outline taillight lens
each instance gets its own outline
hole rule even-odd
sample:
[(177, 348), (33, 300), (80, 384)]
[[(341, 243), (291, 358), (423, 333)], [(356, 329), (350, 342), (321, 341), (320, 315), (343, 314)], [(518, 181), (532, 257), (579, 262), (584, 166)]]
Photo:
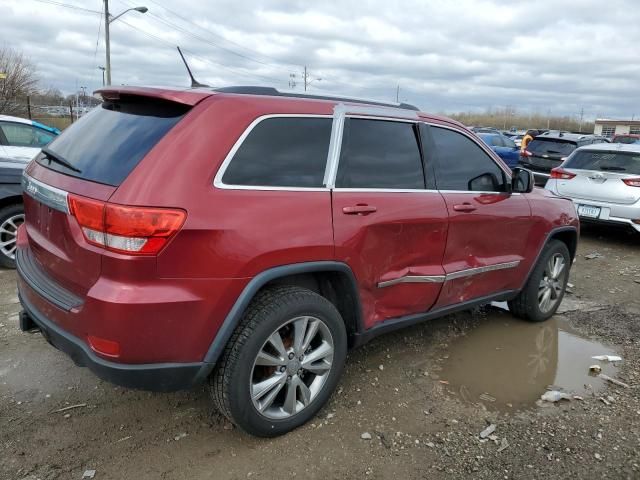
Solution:
[(125, 206), (98, 201), (75, 195), (69, 195), (69, 207), (71, 215), (76, 218), (88, 243), (99, 246), (111, 251), (136, 255), (156, 255), (181, 228), (186, 218), (186, 212), (178, 209)]
[(531, 157), (533, 155), (530, 151), (526, 150), (521, 150), (520, 155), (522, 157)]
[(559, 179), (568, 180), (573, 178), (577, 175), (575, 174), (567, 171), (563, 169), (558, 167), (551, 170), (550, 178), (553, 179)]
[(622, 180), (626, 185), (634, 187), (640, 187), (640, 178), (627, 178), (629, 179), (624, 179)]

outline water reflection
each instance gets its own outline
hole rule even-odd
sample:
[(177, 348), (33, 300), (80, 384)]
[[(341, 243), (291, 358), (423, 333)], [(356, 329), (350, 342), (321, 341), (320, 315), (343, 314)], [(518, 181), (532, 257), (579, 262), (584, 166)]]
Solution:
[[(447, 381), (449, 389), (464, 400), (472, 403), (481, 402), (489, 408), (514, 409), (533, 406), (549, 385), (579, 395), (588, 395), (603, 388), (604, 382), (600, 379), (589, 375), (589, 366), (598, 362), (590, 358), (594, 355), (617, 354), (611, 348), (592, 340), (580, 336), (559, 316), (540, 324), (530, 323), (515, 319), (507, 312), (492, 308), (488, 317), (477, 327), (450, 345), (448, 356), (439, 377)], [(602, 363), (603, 372), (614, 377), (616, 366)]]

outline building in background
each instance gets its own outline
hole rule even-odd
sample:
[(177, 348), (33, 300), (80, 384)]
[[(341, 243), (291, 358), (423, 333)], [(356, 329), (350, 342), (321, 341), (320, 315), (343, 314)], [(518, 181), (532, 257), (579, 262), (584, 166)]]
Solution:
[(612, 138), (614, 135), (627, 134), (640, 134), (640, 120), (623, 120), (601, 119), (596, 119), (595, 123), (594, 134)]

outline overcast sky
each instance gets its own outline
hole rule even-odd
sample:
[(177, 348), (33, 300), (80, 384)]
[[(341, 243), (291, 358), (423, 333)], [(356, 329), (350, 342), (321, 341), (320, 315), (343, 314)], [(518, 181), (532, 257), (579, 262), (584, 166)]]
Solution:
[[(302, 91), (302, 67), (307, 64), (312, 79), (310, 92), (347, 94), (394, 101), (399, 83), (401, 100), (414, 103), (424, 110), (453, 112), (512, 106), (521, 111), (577, 115), (583, 107), (585, 118), (640, 116), (640, 11), (637, 0), (535, 0), (523, 1), (425, 0), (421, 1), (359, 0), (324, 1), (294, 0), (247, 1), (241, 0), (110, 0), (110, 12), (116, 15), (128, 7), (143, 5), (150, 9), (146, 15), (131, 11), (111, 25), (113, 84), (188, 85), (188, 79), (174, 46), (182, 46), (198, 81), (212, 85), (267, 85), (287, 89), (291, 74), (295, 74), (296, 90)], [(78, 87), (99, 88), (103, 79), (97, 67), (104, 64), (104, 32), (99, 14), (31, 0), (0, 0), (0, 42), (22, 50), (35, 65), (44, 86), (54, 86), (69, 94)], [(102, 12), (103, 0), (56, 0), (66, 4)]]

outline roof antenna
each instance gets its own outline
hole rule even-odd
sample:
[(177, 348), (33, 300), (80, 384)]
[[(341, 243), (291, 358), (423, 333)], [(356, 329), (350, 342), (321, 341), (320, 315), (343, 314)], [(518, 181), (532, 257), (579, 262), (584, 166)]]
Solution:
[(184, 56), (179, 46), (176, 46), (177, 49), (186, 68), (191, 80), (191, 86), (192, 88), (199, 87), (209, 87), (209, 86), (198, 82), (194, 77)]

